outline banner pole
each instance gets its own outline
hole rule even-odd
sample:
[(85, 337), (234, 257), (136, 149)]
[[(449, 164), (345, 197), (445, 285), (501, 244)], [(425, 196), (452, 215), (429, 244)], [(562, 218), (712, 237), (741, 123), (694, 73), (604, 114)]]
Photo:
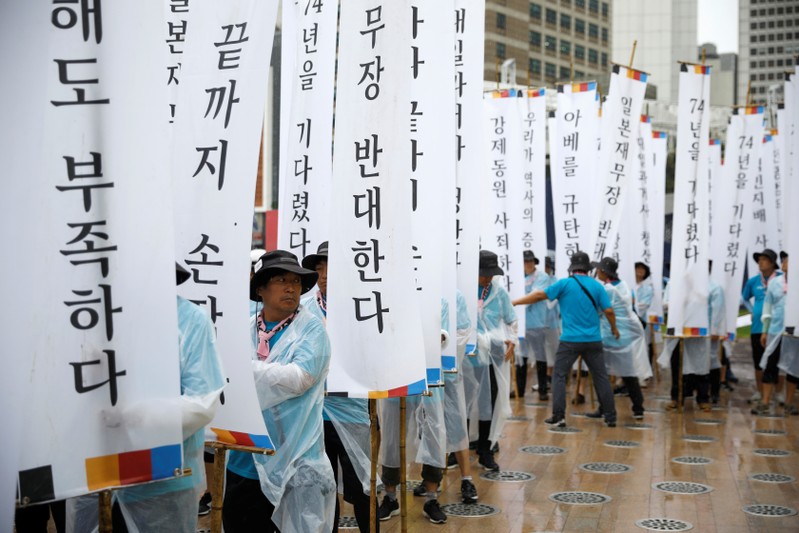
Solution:
[(656, 339), (655, 335), (654, 326), (651, 322), (650, 325), (650, 341), (652, 349), (652, 355), (650, 363), (653, 368), (655, 384), (660, 384), (660, 379), (658, 366), (655, 354), (657, 353), (655, 339)]
[(98, 494), (99, 500), (99, 528), (98, 526), (99, 533), (113, 533), (112, 518), (112, 490), (104, 490)]
[(370, 477), (370, 532), (374, 533), (377, 529), (377, 517), (376, 508), (377, 504), (376, 485), (376, 480), (377, 458), (379, 446), (379, 434), (377, 428), (376, 399), (369, 399), (370, 435), (371, 450)]
[(683, 386), (683, 368), (684, 346), (684, 342), (682, 338), (680, 338), (679, 343), (679, 350), (678, 373), (678, 413), (683, 414), (683, 393), (684, 395)]
[(515, 355), (514, 358), (510, 363), (511, 371), (510, 370), (512, 384), (513, 384), (514, 396), (515, 400), (520, 398), (519, 393), (517, 377), (517, 370), (515, 362)]
[(401, 529), (401, 533), (407, 533), (407, 514), (406, 457), (406, 397), (400, 397), (400, 442), (399, 446), (400, 456), (400, 485), (399, 492), (401, 492), (400, 503)]
[(214, 482), (211, 491), (212, 495), (211, 510), (211, 533), (221, 533), (222, 529), (222, 513), (224, 494), (224, 485), (226, 464), (226, 449), (222, 447), (218, 447), (214, 449), (214, 461), (213, 465), (214, 473)]
[(573, 400), (574, 405), (579, 405), (578, 402), (580, 391), (581, 378), (582, 368), (582, 355), (580, 355), (577, 361), (578, 365), (577, 368), (576, 387), (575, 391), (574, 402)]

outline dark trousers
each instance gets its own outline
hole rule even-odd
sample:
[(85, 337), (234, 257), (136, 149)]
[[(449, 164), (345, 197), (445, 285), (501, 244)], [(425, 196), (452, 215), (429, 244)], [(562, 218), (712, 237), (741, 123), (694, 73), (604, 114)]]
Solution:
[(65, 500), (60, 500), (46, 504), (33, 505), (15, 510), (15, 524), (17, 533), (47, 533), (48, 529), (48, 523), (51, 513), (58, 533), (63, 533), (66, 531), (65, 524)]
[[(438, 484), (443, 480), (443, 469), (429, 465), (423, 463), (421, 474), (423, 481)], [(395, 467), (389, 467), (383, 466), (381, 478), (386, 486), (397, 486), (400, 482), (400, 469)]]
[(601, 342), (573, 342), (561, 341), (556, 354), (553, 382), (553, 403), (552, 412), (554, 418), (561, 418), (565, 417), (566, 393), (566, 378), (576, 360), (581, 356), (592, 374), (594, 379), (594, 387), (597, 393), (601, 410), (607, 422), (616, 422), (616, 412), (613, 394), (607, 374), (603, 356), (603, 346)]
[[(701, 404), (710, 402), (710, 379), (708, 374), (703, 375), (689, 374), (682, 375), (683, 385), (683, 399), (696, 395), (696, 401)], [(678, 401), (679, 393), (680, 368), (679, 365), (679, 344), (673, 351), (670, 358), (672, 379), (671, 388), (671, 397), (673, 401)]]
[(536, 367), (538, 384), (539, 390), (538, 388), (539, 395), (544, 395), (548, 393), (548, 386), (547, 365), (547, 361), (536, 361)]
[(523, 365), (516, 365), (516, 383), (518, 391), (519, 397), (524, 397), (525, 393), (526, 385), (527, 381), (528, 361), (528, 357), (523, 357)]
[[(344, 446), (332, 422), (325, 420), (324, 427), (325, 450), (332, 467), (337, 486), (338, 484), (338, 466), (341, 465), (342, 479), (344, 490), (344, 499), (353, 505), (354, 513), (359, 529), (363, 533), (369, 533), (370, 511), (370, 496), (364, 493), (361, 482), (357, 475)], [(340, 514), (340, 503), (336, 497), (335, 518), (333, 532), (338, 532), (338, 525)], [(379, 523), (375, 531), (379, 533)]]
[(624, 376), (622, 379), (625, 387), (627, 388), (632, 405), (633, 413), (644, 413), (644, 400), (639, 381), (638, 376)]
[(266, 533), (280, 532), (277, 526), (272, 522), (271, 518), (275, 508), (262, 492), (259, 481), (243, 477), (227, 469), (227, 476), (223, 506), (223, 526), (226, 533), (248, 533), (256, 531)]

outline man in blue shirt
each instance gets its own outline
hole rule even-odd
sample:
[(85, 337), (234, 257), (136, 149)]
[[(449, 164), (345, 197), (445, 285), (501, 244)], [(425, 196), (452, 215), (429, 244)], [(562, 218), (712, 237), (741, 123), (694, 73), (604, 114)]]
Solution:
[[(760, 339), (766, 335), (763, 327), (762, 318), (763, 304), (769, 282), (781, 274), (778, 270), (777, 263), (777, 253), (770, 249), (766, 249), (759, 253), (754, 253), (753, 258), (758, 263), (759, 273), (747, 280), (742, 292), (742, 298), (745, 306), (752, 312), (752, 321), (750, 333), (750, 338), (753, 362), (754, 364), (757, 389), (750, 401), (756, 403), (761, 400), (763, 391), (763, 371), (760, 366), (761, 359), (764, 353), (764, 348)], [(750, 303), (753, 298), (754, 302)]]
[(604, 313), (610, 325), (612, 334), (617, 340), (620, 336), (616, 324), (615, 315), (606, 291), (601, 284), (586, 274), (591, 270), (590, 258), (583, 252), (576, 252), (571, 258), (569, 270), (570, 276), (556, 282), (544, 290), (537, 290), (512, 302), (516, 305), (532, 304), (545, 300), (559, 300), (563, 328), (555, 363), (553, 385), (553, 415), (544, 423), (560, 427), (566, 427), (565, 416), (566, 376), (577, 358), (581, 355), (594, 377), (594, 384), (607, 427), (616, 427), (616, 413), (613, 394), (605, 368), (599, 314)]

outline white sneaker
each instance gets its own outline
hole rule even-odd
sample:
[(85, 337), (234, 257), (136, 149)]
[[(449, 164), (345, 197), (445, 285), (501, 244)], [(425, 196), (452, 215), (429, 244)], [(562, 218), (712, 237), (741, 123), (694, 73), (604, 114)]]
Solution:
[(773, 402), (781, 406), (784, 405), (784, 394), (781, 392), (776, 392), (773, 396)]
[(752, 396), (750, 397), (749, 402), (755, 404), (759, 403), (762, 398), (762, 397), (760, 392), (756, 390)]

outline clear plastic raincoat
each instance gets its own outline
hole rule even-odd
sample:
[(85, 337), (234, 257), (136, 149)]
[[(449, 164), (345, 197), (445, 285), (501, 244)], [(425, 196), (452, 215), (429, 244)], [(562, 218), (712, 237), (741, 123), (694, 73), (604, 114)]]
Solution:
[[(274, 456), (253, 455), (263, 493), (276, 506), (271, 520), (284, 532), (327, 532), (332, 530), (334, 517), (336, 490), (332, 469), (324, 450), (322, 408), (324, 396), (324, 386), (330, 359), (330, 344), (322, 322), (312, 313), (300, 306), (297, 316), (270, 350), (268, 361), (259, 361), (256, 350), (258, 344), (256, 317), (251, 318), (252, 362), (257, 393), (268, 432), (277, 449)], [(283, 372), (300, 369), (301, 382), (286, 385), (287, 381), (275, 379)]]
[[(785, 299), (787, 288), (785, 282), (786, 275), (775, 277), (769, 282), (764, 299), (762, 318), (763, 321), (769, 320), (767, 335), (767, 341), (765, 351), (760, 363), (761, 369), (765, 369), (769, 358), (775, 351), (780, 343), (784, 327), (785, 305)], [(782, 363), (782, 354), (779, 361)]]
[[(610, 300), (616, 319), (617, 328), (620, 334), (619, 340), (615, 338), (611, 331), (610, 323), (605, 315), (601, 315), (601, 327), (603, 347), (603, 353), (608, 374), (623, 377), (638, 377), (642, 380), (652, 376), (651, 368), (648, 361), (648, 355), (643, 326), (633, 311), (631, 294), (628, 286), (621, 281), (615, 284), (607, 282), (603, 284)], [(641, 368), (644, 375), (639, 375), (639, 367)]]
[[(497, 442), (502, 432), (506, 420), (510, 413), (510, 363), (505, 361), (506, 341), (511, 341), (518, 350), (517, 318), (509, 296), (502, 284), (501, 277), (493, 277), (491, 284), (491, 289), (482, 306), (478, 311), (477, 323), (477, 355), (466, 359), (468, 365), (471, 365), (476, 384), (476, 390), (470, 389), (474, 384), (466, 381), (467, 412), (474, 421), (473, 412), (477, 411), (477, 420), (492, 420), (489, 438), (492, 444)], [(489, 365), (493, 365), (497, 384), (496, 405), (492, 406)]]
[[(554, 365), (554, 351), (551, 355), (551, 362), (547, 348), (547, 336), (550, 332), (551, 316), (548, 300), (525, 306), (525, 331), (522, 349), (516, 351), (516, 365), (523, 365), (522, 357), (526, 357), (530, 360), (546, 362), (550, 365)], [(543, 271), (537, 269), (535, 272), (525, 277), (525, 293), (529, 294), (535, 290), (543, 290), (554, 282), (554, 278)]]
[[(224, 385), (222, 366), (216, 350), (214, 325), (203, 309), (183, 298), (177, 296), (181, 387), (181, 406), (184, 441), (183, 446), (184, 468), (192, 468), (192, 474), (188, 476), (125, 488), (114, 492), (114, 497), (119, 503), (129, 531), (133, 533), (195, 533), (197, 521), (197, 504), (204, 482), (203, 444), (204, 428), (213, 418), (219, 397)], [(98, 499), (95, 494), (68, 500), (67, 530), (76, 533), (98, 531)]]
[[(457, 316), (456, 320), (457, 334), (457, 373), (445, 373), (444, 404), (444, 412), (447, 444), (446, 449), (448, 453), (467, 449), (468, 445), (467, 416), (464, 389), (464, 363), (466, 344), (473, 328), (469, 319), (465, 299), (460, 291), (457, 291)], [(442, 330), (448, 322), (448, 308), (444, 299), (442, 306)]]

